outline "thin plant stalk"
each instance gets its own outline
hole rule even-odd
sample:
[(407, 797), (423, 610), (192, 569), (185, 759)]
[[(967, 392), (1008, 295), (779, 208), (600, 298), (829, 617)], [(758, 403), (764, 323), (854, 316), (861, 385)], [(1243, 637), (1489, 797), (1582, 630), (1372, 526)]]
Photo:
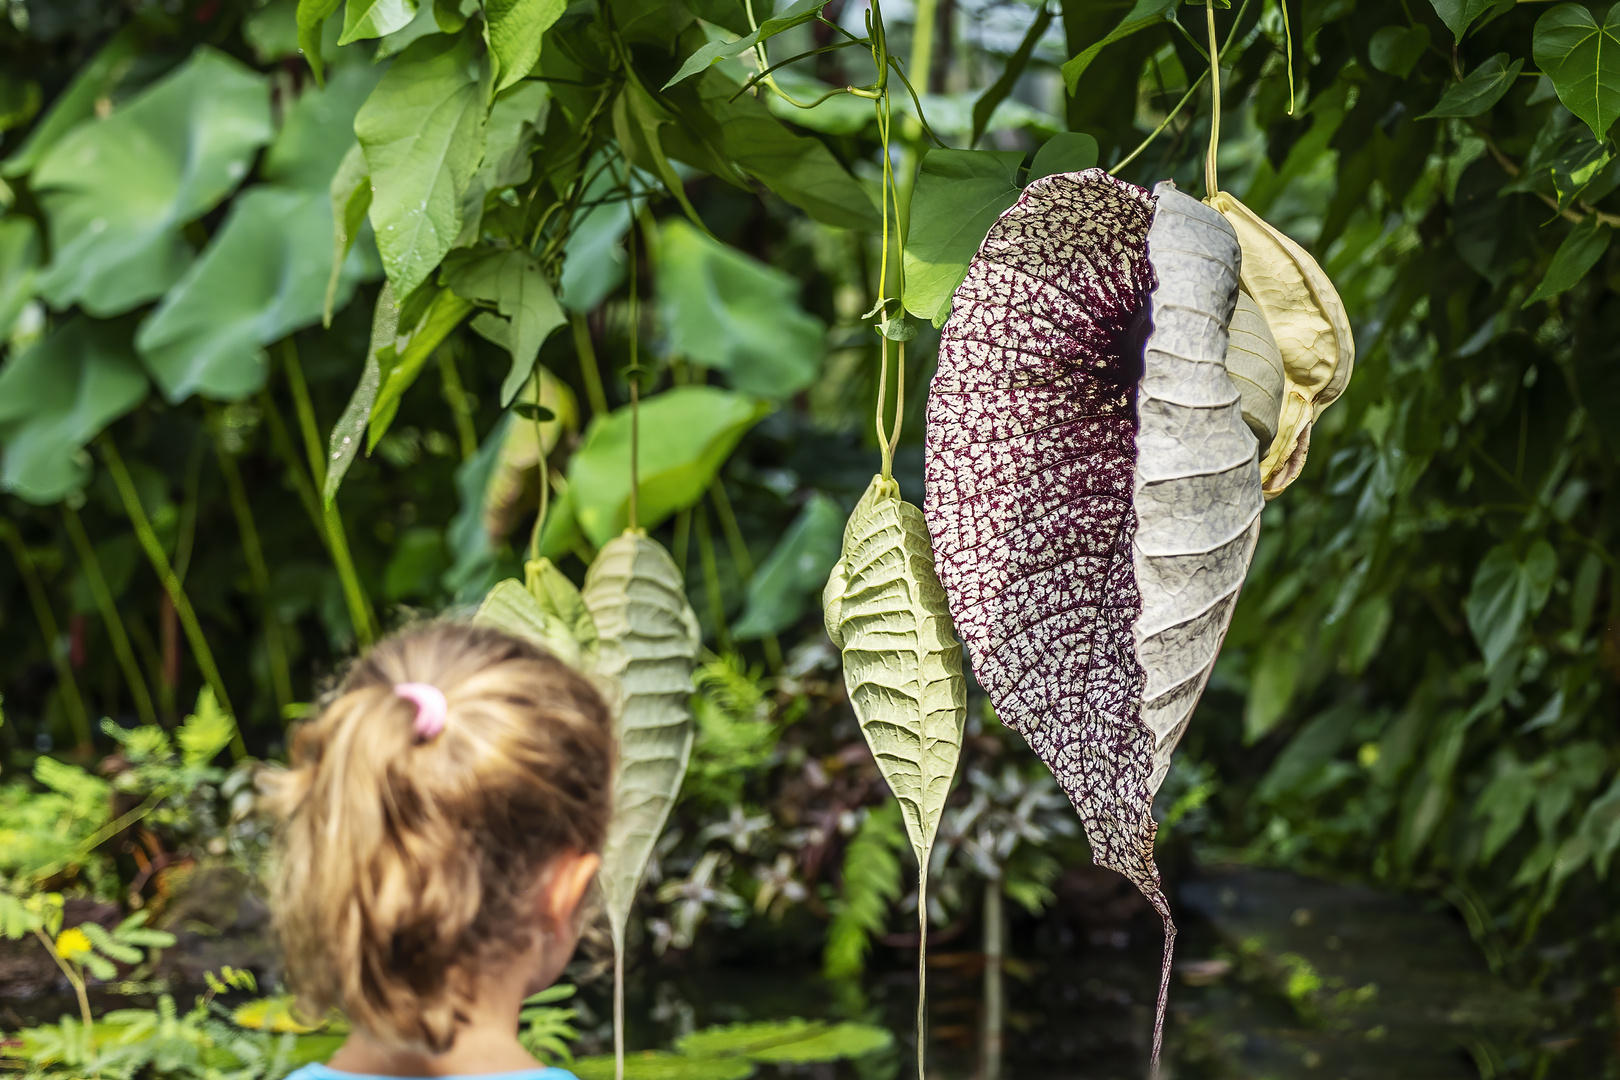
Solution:
[(636, 245), (636, 230), (632, 227), (627, 234), (629, 285), (629, 312), (630, 362), (628, 371), (631, 413), (630, 440), (628, 526), (630, 530), (638, 529), (639, 472), (639, 378), (640, 374), (638, 348), (639, 328), (638, 283), (638, 271)]
[[(717, 475), (710, 488), (710, 496), (734, 562), (745, 585), (752, 579), (756, 569), (722, 481)], [(760, 639), (772, 672), (780, 672), (785, 663), (779, 640), (774, 633)]]
[(931, 856), (931, 848), (925, 849), (919, 864), (918, 895), (919, 943), (918, 972), (919, 983), (916, 1011), (917, 1065), (917, 1080), (926, 1080), (926, 993), (927, 947), (929, 924), (927, 897), (928, 867)]
[[(222, 709), (233, 718), (237, 716), (193, 608), (151, 525), (132, 480), (110, 434), (105, 432), (98, 440), (103, 456), (141, 546), (159, 577), (181, 623), (199, 668)], [(234, 757), (239, 761), (248, 755), (238, 724), (234, 726), (231, 746)]]
[[(375, 621), (369, 600), (355, 568), (348, 545), (346, 531), (335, 501), (323, 502), (321, 525), (327, 537), (329, 550), (340, 579), (356, 637), (362, 647), (369, 646), (375, 638)], [(315, 488), (324, 489), (326, 474), (325, 454), (320, 439), (312, 401), (293, 342), (287, 338), (284, 348), (285, 364)]]
[(1278, 0), (1283, 25), (1285, 42), (1285, 63), (1289, 93), (1289, 100), (1287, 112), (1290, 117), (1295, 114), (1295, 81), (1292, 61), (1293, 49), (1287, 4), (1286, 0)]
[(472, 458), (477, 453), (477, 436), (468, 395), (464, 388), (452, 349), (446, 342), (435, 351), (440, 372), (442, 396), (451, 409), (456, 429), (462, 461)]
[(116, 658), (131, 693), (136, 713), (143, 725), (155, 725), (159, 722), (152, 698), (134, 654), (124, 621), (109, 588), (99, 559), (77, 512), (64, 501), (62, 508), (66, 530), (79, 558), (86, 582), (100, 613)]
[(571, 312), (570, 324), (581, 374), (585, 388), (587, 400), (593, 417), (605, 415), (609, 412), (594, 345), (588, 324), (584, 316), (577, 312)]
[(87, 1043), (94, 1050), (94, 1022), (83, 977), (67, 962), (61, 956), (50, 937), (42, 929), (35, 927), (33, 931), (73, 988), (80, 1008), (82, 1022), (85, 1026)]
[(80, 748), (88, 750), (93, 746), (87, 711), (68, 660), (59, 648), (60, 630), (33, 560), (12, 522), (0, 520), (0, 533), (10, 548), (34, 610), (52, 664), (56, 671), (63, 702)]
[(1205, 165), (1207, 196), (1212, 197), (1219, 191), (1217, 171), (1217, 153), (1220, 134), (1220, 124), (1222, 111), (1220, 77), (1220, 50), (1216, 34), (1214, 3), (1209, 1), (1206, 5), (1206, 21), (1209, 44), (1211, 72), (1211, 109), (1210, 132)]
[[(530, 539), (528, 559), (532, 562), (538, 561), (540, 554), (540, 544), (549, 507), (550, 478), (546, 451), (544, 446), (542, 424), (538, 411), (533, 416), (534, 433), (536, 438), (537, 476), (539, 487), (539, 506)], [(541, 390), (540, 368), (537, 363), (533, 371), (536, 408), (540, 408)]]
[(294, 701), (287, 649), (280, 621), (276, 616), (272, 602), (270, 576), (248, 497), (235, 459), (216, 437), (215, 445), (218, 461), (241, 536), (244, 556), (249, 568), (250, 578), (263, 608), (265, 642), (273, 692), (276, 700), (278, 716), (286, 719), (286, 708)]
[(726, 623), (715, 548), (707, 514), (700, 504), (696, 513), (696, 530), (700, 561), (704, 572), (706, 601), (715, 630), (716, 640), (719, 651), (724, 652), (730, 649), (731, 641), (728, 627)]
[(625, 1007), (624, 946), (618, 939), (621, 935), (616, 935), (614, 955), (614, 1024), (615, 1074), (616, 1080), (624, 1080), (625, 1040), (624, 1035)]
[(1002, 882), (999, 875), (985, 881), (983, 913), (983, 947), (985, 958), (983, 997), (983, 1026), (981, 1048), (981, 1080), (1000, 1080), (1002, 1063), (1005, 1004), (1003, 975), (1005, 943), (1005, 918)]
[(261, 392), (260, 399), (270, 433), (272, 445), (285, 464), (289, 482), (297, 495), (323, 545), (328, 546), (329, 542), (325, 532), (319, 498), (308, 474), (292, 442), (285, 423), (267, 389)]

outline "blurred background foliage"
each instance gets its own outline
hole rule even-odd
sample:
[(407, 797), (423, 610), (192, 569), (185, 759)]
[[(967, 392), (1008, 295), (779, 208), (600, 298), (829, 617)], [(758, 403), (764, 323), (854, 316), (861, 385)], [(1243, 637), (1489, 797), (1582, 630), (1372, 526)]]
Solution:
[[(875, 76), (864, 50), (832, 48), (866, 32), (864, 4), (796, 5), (768, 43), (777, 88), (738, 92), (755, 72), (744, 49), (674, 82), (694, 51), (748, 32), (753, 11), (732, 0), (582, 0), (556, 12), (537, 59), (486, 47), (475, 0), (357, 4), (313, 25), (291, 0), (8, 0), (0, 26), (0, 489), (0, 873), (12, 894), (48, 889), (141, 908), (213, 859), (256, 865), (264, 845), (245, 796), (248, 765), (219, 769), (160, 742), (205, 690), (227, 718), (236, 761), (270, 757), (355, 647), (415, 617), (464, 608), (518, 567), (529, 538), (573, 575), (627, 520), (630, 379), (642, 395), (640, 516), (683, 566), (712, 656), (701, 677), (693, 767), (646, 888), (643, 957), (721, 958), (761, 943), (838, 976), (860, 972), (875, 939), (906, 923), (902, 833), (846, 705), (817, 602), (848, 510), (875, 468), (879, 143), (871, 104), (848, 94), (792, 105)], [(1214, 679), (1160, 800), (1168, 864), (1234, 859), (1443, 898), (1505, 979), (1543, 994), (1554, 1039), (1501, 1063), (1508, 1074), (1614, 1075), (1612, 989), (1620, 985), (1620, 905), (1610, 867), (1620, 838), (1615, 555), (1620, 283), (1608, 242), (1620, 218), (1620, 164), (1608, 129), (1620, 109), (1620, 32), (1581, 6), (1450, 0), (1252, 0), (1222, 8), (1225, 186), (1316, 253), (1346, 299), (1360, 352), (1351, 391), (1319, 424), (1302, 482), (1266, 510), (1259, 552)], [(897, 478), (921, 499), (921, 409), (940, 309), (984, 228), (1032, 175), (1100, 163), (1143, 185), (1168, 177), (1197, 192), (1209, 119), (1202, 8), (1120, 0), (894, 2), (884, 9), (891, 51), (923, 106), (897, 91), (894, 160), (910, 213), (911, 365)], [(1068, 808), (1036, 762), (977, 700), (930, 899), (940, 925), (971, 925), (1006, 896), (1039, 913), (1063, 870), (1088, 858)], [(536, 531), (539, 467), (551, 475), (550, 514)]]

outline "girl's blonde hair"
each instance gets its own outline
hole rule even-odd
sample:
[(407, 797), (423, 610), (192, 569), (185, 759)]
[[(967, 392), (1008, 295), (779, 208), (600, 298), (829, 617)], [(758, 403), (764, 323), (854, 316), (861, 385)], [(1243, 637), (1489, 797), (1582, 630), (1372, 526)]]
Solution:
[[(530, 892), (542, 867), (561, 851), (599, 852), (609, 820), (613, 745), (609, 712), (601, 697), (583, 676), (532, 644), (491, 629), (444, 622), (404, 632), (379, 643), (357, 662), (318, 717), (300, 727), (293, 741), (290, 767), (264, 778), (267, 803), (282, 822), (272, 907), (299, 1006), (319, 1016), (335, 1006), (379, 1042), (439, 1054), (449, 1049), (472, 996), (475, 974), (529, 948)], [(400, 683), (430, 683), (444, 693), (449, 719), (438, 736), (422, 741), (414, 729), (418, 706), (394, 693)]]

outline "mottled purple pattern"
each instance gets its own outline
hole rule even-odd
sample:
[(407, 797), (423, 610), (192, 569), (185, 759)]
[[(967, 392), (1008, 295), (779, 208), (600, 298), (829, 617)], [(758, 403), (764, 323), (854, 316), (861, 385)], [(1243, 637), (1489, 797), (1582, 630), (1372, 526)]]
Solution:
[(1135, 654), (1132, 629), (1141, 607), (1132, 560), (1136, 399), (1152, 276), (1145, 245), (1154, 205), (1147, 192), (1094, 170), (1036, 180), (991, 230), (960, 288), (944, 331), (928, 406), (925, 510), (953, 619), (1001, 719), (1020, 733), (1052, 770), (1081, 816), (1096, 862), (1123, 873), (1152, 897), (1161, 893), (1151, 854), (1155, 831), (1147, 789), (1155, 742), (1138, 715), (1144, 676)]

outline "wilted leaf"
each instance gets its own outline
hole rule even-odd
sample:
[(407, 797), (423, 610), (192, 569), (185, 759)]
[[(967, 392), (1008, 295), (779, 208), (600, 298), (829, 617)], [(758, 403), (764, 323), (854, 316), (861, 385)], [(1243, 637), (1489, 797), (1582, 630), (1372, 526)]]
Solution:
[(934, 149), (924, 154), (912, 198), (909, 229), (904, 250), (905, 306), (913, 315), (939, 323), (949, 313), (952, 296), (991, 225), (1019, 196), (1017, 171), (1022, 159), (1021, 151), (1002, 152)]
[(799, 306), (800, 283), (790, 275), (704, 235), (681, 219), (667, 219), (662, 232), (658, 257), (657, 293), (660, 313), (668, 331), (670, 352), (724, 372), (731, 385), (743, 393), (782, 401), (808, 386), (816, 377), (824, 350), (825, 326)]
[(1164, 184), (1156, 197), (1095, 171), (1038, 179), (991, 230), (961, 287), (945, 330), (928, 409), (926, 508), (942, 580), (978, 677), (1005, 723), (1022, 733), (1056, 776), (1080, 813), (1096, 861), (1130, 877), (1166, 918), (1165, 981), (1173, 930), (1153, 859), (1152, 799), (1211, 669), (1257, 537), (1261, 498), (1255, 439), (1242, 420), (1239, 398), (1221, 362), (1237, 287), (1238, 240), (1217, 214)]
[(80, 452), (108, 423), (135, 408), (146, 397), (148, 385), (130, 346), (128, 322), (104, 322), (76, 317), (25, 351), (14, 354), (0, 370), (0, 440), (5, 452), (0, 467), (0, 486), (34, 503), (51, 504), (83, 486), (89, 476), (88, 457)]
[(922, 875), (926, 875), (932, 847), (960, 754), (966, 702), (961, 646), (952, 629), (945, 596), (935, 572), (927, 524), (920, 509), (901, 499), (897, 483), (875, 476), (846, 526), (842, 553), (823, 594), (827, 626), (842, 655), (850, 701), (880, 769), (903, 810), (905, 826)]
[(488, 70), (471, 35), (434, 35), (417, 41), (396, 58), (355, 119), (355, 129), (371, 175), (373, 195), (370, 217), (385, 270), (398, 296), (405, 297), (437, 266), (461, 230), (463, 199), (484, 152)]
[(598, 633), (598, 674), (614, 682), (616, 690), (615, 726), (618, 748), (613, 794), (614, 812), (603, 854), (599, 882), (616, 950), (622, 954), (627, 921), (647, 862), (665, 824), (685, 774), (693, 740), (693, 729), (688, 703), (701, 642), (697, 621), (685, 597), (681, 576), (667, 552), (642, 532), (625, 532), (604, 545), (587, 572), (582, 596)]
[[(135, 341), (143, 361), (169, 402), (177, 403), (195, 394), (222, 401), (239, 400), (262, 388), (269, 369), (264, 347), (320, 319), (333, 251), (329, 198), (324, 193), (259, 186), (234, 199), (229, 214), (207, 248), (144, 321)], [(358, 267), (339, 275), (339, 301), (354, 287)]]
[(1480, 64), (1461, 81), (1448, 87), (1434, 108), (1416, 119), (1465, 118), (1480, 115), (1493, 107), (1509, 90), (1523, 68), (1525, 61), (1521, 58), (1508, 63), (1508, 53), (1498, 53)]
[[(640, 403), (639, 526), (652, 529), (675, 512), (697, 503), (744, 434), (772, 410), (769, 404), (713, 386), (681, 386), (647, 398)], [(568, 475), (579, 526), (592, 543), (600, 546), (626, 527), (628, 519), (631, 411), (626, 406), (594, 419), (570, 461)]]
[(1228, 373), (1240, 394), (1243, 416), (1262, 448), (1270, 446), (1277, 433), (1285, 383), (1284, 365), (1280, 350), (1263, 313), (1250, 295), (1240, 289), (1230, 326), (1226, 365)]
[(821, 492), (814, 492), (804, 508), (748, 582), (744, 612), (731, 629), (735, 640), (748, 640), (782, 632), (797, 623), (807, 609), (807, 600), (821, 589), (840, 554), (845, 517), (837, 503)]
[(104, 120), (85, 120), (46, 152), (31, 177), (49, 223), (53, 261), (40, 277), (39, 288), (54, 308), (77, 304), (97, 317), (117, 314), (162, 295), (185, 272), (192, 250), (179, 233), (182, 226), (212, 208), (248, 173), (255, 152), (272, 137), (268, 87), (265, 79), (224, 54), (203, 45), (180, 68), (117, 109)]
[(1261, 447), (1261, 476), (1267, 498), (1276, 496), (1296, 478), (1304, 466), (1313, 422), (1343, 391), (1353, 372), (1354, 344), (1347, 313), (1332, 282), (1306, 250), (1225, 191), (1216, 193), (1209, 201), (1235, 230), (1242, 247), (1241, 287), (1255, 302), (1279, 348), (1284, 370), (1284, 391), (1275, 437), (1269, 447)]

